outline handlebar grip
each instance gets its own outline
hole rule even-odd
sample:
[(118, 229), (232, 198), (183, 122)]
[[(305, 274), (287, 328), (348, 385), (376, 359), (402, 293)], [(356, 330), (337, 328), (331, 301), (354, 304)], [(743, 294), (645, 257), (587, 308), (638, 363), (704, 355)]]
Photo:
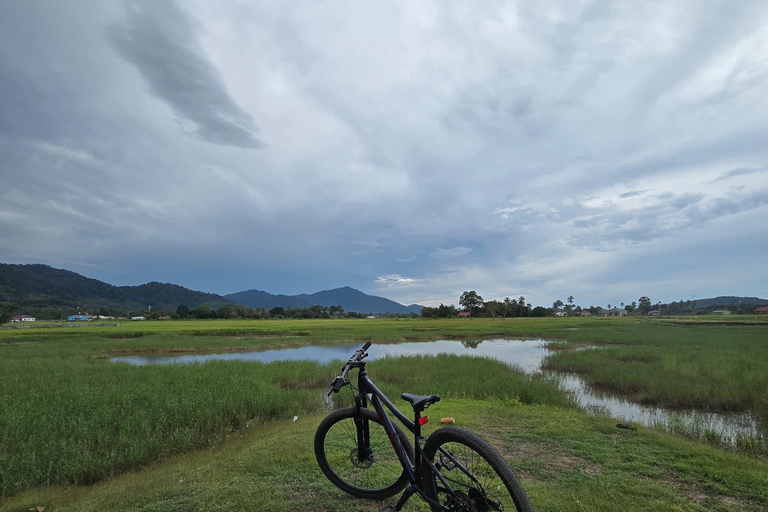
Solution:
[(361, 350), (364, 351), (366, 351), (371, 345), (371, 341), (367, 341), (364, 345)]

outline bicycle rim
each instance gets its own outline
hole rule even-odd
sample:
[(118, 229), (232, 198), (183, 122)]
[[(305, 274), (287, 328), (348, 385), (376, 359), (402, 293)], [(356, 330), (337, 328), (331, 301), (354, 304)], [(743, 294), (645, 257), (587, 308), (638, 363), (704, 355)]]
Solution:
[(397, 492), (402, 486), (403, 468), (390, 442), (384, 427), (372, 419), (368, 419), (370, 442), (370, 453), (361, 455), (358, 450), (356, 425), (353, 417), (344, 417), (333, 423), (325, 433), (322, 447), (324, 460), (328, 468), (343, 485), (348, 487), (347, 491), (357, 495), (386, 494)]

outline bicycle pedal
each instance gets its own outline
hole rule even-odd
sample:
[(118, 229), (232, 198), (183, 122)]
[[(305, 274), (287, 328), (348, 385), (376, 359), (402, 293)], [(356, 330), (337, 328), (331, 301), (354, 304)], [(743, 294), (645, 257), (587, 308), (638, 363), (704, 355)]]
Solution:
[(395, 505), (389, 504), (385, 504), (380, 507), (379, 512), (397, 512), (397, 509)]

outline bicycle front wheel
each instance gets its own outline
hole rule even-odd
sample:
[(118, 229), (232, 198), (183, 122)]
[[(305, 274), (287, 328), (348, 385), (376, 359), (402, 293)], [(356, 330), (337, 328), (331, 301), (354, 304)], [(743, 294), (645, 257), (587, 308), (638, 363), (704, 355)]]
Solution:
[[(424, 446), (424, 456), (432, 462), (448, 486), (443, 483), (427, 464), (422, 464), (422, 474), (425, 491), (428, 497), (439, 502), (444, 510), (468, 512), (483, 511), (507, 511), (532, 512), (532, 507), (525, 492), (508, 464), (488, 443), (476, 435), (463, 429), (454, 427), (447, 427), (436, 430), (428, 439)], [(436, 505), (431, 505), (434, 512), (442, 509)]]
[[(367, 451), (361, 454), (358, 445), (358, 435), (353, 408), (346, 408), (335, 411), (322, 421), (316, 432), (314, 446), (317, 461), (322, 471), (331, 482), (344, 491), (356, 497), (372, 499), (383, 499), (398, 493), (408, 484), (408, 476), (398, 458), (380, 418), (370, 409), (361, 409), (362, 418), (367, 420), (369, 435), (369, 446)], [(398, 426), (394, 425), (398, 437), (410, 460), (414, 460), (413, 448), (406, 435)]]

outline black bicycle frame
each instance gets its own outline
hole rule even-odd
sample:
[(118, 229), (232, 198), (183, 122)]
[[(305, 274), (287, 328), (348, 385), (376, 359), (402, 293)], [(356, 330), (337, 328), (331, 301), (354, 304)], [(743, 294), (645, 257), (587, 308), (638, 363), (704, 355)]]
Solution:
[[(443, 485), (452, 494), (456, 494), (444, 477), (437, 469), (432, 462), (423, 457), (422, 448), (421, 424), (418, 422), (421, 415), (420, 411), (414, 411), (414, 420), (408, 419), (367, 376), (366, 363), (361, 361), (351, 365), (359, 369), (358, 378), (358, 394), (355, 398), (354, 417), (357, 431), (358, 451), (358, 456), (362, 461), (370, 455), (369, 440), (368, 419), (359, 414), (360, 409), (366, 407), (369, 398), (379, 418), (383, 421), (385, 430), (399, 460), (407, 473), (411, 484), (405, 491), (397, 505), (397, 511), (416, 491), (424, 499), (443, 508), (441, 504), (427, 497), (424, 493), (421, 484), (421, 467), (422, 461), (428, 465)], [(393, 422), (386, 413), (383, 406), (390, 410), (415, 436), (415, 461), (410, 460), (396, 432)], [(440, 447), (440, 453), (451, 459), (458, 468), (474, 480), (476, 479), (450, 454)]]

